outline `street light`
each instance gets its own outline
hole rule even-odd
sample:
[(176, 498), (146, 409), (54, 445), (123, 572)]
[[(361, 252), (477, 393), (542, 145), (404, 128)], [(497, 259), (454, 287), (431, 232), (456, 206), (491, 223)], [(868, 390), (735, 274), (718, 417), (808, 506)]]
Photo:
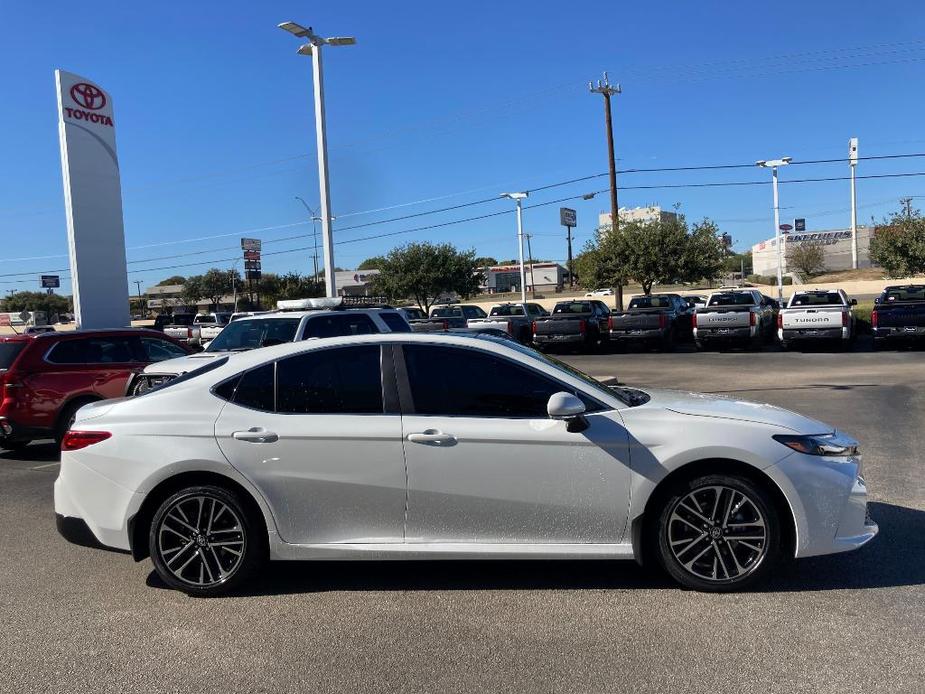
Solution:
[(526, 275), (524, 263), (524, 254), (522, 212), (522, 200), (528, 197), (529, 192), (513, 192), (501, 194), (501, 197), (514, 200), (516, 204), (517, 225), (517, 229), (519, 248), (519, 257), (521, 292), (521, 298), (523, 303), (527, 302), (526, 293)]
[(781, 159), (773, 160), (760, 160), (756, 162), (756, 166), (764, 168), (771, 168), (772, 172), (774, 220), (777, 257), (777, 277), (778, 301), (782, 301), (782, 240), (780, 230), (778, 184), (778, 168), (790, 164), (793, 157), (782, 157)]
[(313, 226), (313, 266), (314, 272), (313, 277), (313, 281), (317, 282), (318, 268), (317, 262), (318, 258), (317, 253), (317, 223), (320, 219), (316, 212), (312, 210), (310, 206), (306, 203), (304, 199), (299, 196), (295, 196), (296, 200), (300, 201), (308, 212)]
[(330, 298), (336, 297), (336, 288), (333, 255), (333, 242), (331, 228), (330, 192), (329, 188), (324, 103), (322, 60), (322, 46), (327, 45), (335, 46), (352, 45), (356, 43), (355, 37), (336, 37), (324, 38), (314, 33), (311, 27), (306, 28), (294, 22), (286, 21), (277, 26), (299, 38), (305, 38), (308, 42), (298, 49), (299, 54), (313, 57), (314, 98), (315, 106), (317, 151), (318, 161), (322, 231), (326, 295)]

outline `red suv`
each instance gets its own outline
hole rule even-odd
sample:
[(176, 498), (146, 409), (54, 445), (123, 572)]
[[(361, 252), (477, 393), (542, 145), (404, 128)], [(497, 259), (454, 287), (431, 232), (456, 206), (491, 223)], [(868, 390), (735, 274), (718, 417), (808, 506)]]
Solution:
[(0, 448), (16, 450), (39, 438), (61, 438), (81, 406), (98, 400), (123, 396), (130, 376), (151, 363), (191, 354), (190, 348), (157, 331), (139, 329), (96, 330), (8, 336), (0, 336)]

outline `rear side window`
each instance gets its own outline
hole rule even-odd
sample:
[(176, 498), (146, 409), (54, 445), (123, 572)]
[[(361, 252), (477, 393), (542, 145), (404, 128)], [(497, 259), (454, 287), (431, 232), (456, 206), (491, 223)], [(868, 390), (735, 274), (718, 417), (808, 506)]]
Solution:
[(5, 341), (0, 343), (0, 370), (5, 370), (10, 368), (18, 356), (23, 350), (27, 343), (24, 341)]
[(359, 346), (312, 351), (280, 360), (277, 365), (277, 411), (281, 413), (305, 414), (349, 413), (354, 414), (382, 414), (383, 405), (380, 359), (380, 347), (376, 345)]
[(389, 328), (391, 332), (398, 333), (405, 333), (412, 332), (410, 325), (407, 322), (399, 313), (383, 312), (379, 314), (379, 316)]
[(88, 364), (129, 363), (137, 361), (135, 357), (131, 337), (114, 337), (110, 338), (94, 337), (89, 338), (64, 340), (53, 346), (47, 357), (47, 361), (57, 364)]
[(380, 332), (373, 321), (367, 315), (360, 313), (344, 313), (319, 316), (310, 318), (306, 326), (303, 339), (320, 338), (355, 335), (376, 334)]
[(272, 362), (246, 372), (239, 379), (233, 395), (232, 401), (239, 406), (270, 412), (274, 411), (274, 364)]

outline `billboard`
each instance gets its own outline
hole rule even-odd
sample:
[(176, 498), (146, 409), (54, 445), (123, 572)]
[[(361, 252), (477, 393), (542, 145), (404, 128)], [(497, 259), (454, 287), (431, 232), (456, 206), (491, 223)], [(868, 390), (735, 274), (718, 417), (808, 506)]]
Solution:
[(562, 207), (564, 208), (560, 208), (560, 225), (573, 228), (577, 226), (577, 214), (574, 209)]
[(42, 288), (50, 289), (53, 288), (60, 288), (60, 277), (56, 275), (41, 275), (41, 284)]
[(110, 328), (130, 325), (120, 175), (116, 147), (113, 105), (111, 95), (90, 80), (61, 70), (56, 70), (59, 134), (67, 225), (70, 265), (76, 323), (79, 328)]

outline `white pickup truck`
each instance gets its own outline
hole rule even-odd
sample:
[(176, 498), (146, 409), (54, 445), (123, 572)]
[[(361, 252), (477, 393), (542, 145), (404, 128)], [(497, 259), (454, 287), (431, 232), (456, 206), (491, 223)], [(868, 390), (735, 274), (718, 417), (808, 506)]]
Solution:
[(782, 348), (787, 349), (796, 342), (825, 340), (834, 342), (843, 347), (848, 345), (855, 337), (855, 317), (851, 308), (858, 303), (855, 299), (849, 299), (844, 290), (815, 290), (794, 292), (786, 307), (779, 312), (777, 322), (777, 336)]

